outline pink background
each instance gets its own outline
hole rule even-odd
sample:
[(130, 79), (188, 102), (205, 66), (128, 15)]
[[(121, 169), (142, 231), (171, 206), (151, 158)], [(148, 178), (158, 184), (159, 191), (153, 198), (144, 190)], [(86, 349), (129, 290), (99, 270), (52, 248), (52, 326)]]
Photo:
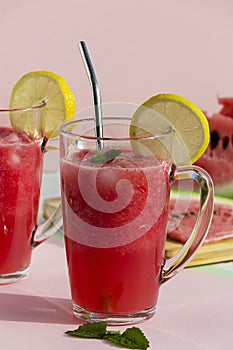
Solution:
[(55, 0), (12, 0), (6, 1), (0, 0), (0, 11), (1, 15), (0, 28), (1, 61), (0, 68), (0, 91), (10, 91), (14, 84), (24, 73), (35, 70), (50, 70), (64, 77), (73, 91), (76, 98), (78, 111), (88, 107), (92, 104), (90, 87), (77, 46), (78, 40), (85, 40), (90, 52), (101, 88), (103, 102), (121, 102), (140, 103), (155, 94), (162, 92), (172, 92), (185, 96), (203, 109), (212, 112), (218, 110), (216, 95), (229, 96), (233, 95), (232, 63), (233, 49), (233, 0), (146, 0), (142, 1), (128, 0), (100, 0), (96, 1), (78, 0), (59, 1)]

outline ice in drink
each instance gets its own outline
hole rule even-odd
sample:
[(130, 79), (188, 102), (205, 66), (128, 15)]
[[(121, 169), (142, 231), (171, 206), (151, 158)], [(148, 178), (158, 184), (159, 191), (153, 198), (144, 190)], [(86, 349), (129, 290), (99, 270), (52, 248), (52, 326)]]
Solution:
[(31, 251), (30, 240), (33, 228), (36, 224), (39, 200), (41, 177), (42, 163), (41, 140), (33, 140), (27, 136), (24, 132), (15, 132), (11, 127), (0, 127), (0, 210), (1, 214), (0, 219), (0, 275), (6, 275), (25, 270), (29, 265), (31, 257)]
[(73, 302), (79, 307), (95, 313), (119, 314), (134, 313), (154, 307), (157, 300), (160, 270), (163, 259), (169, 195), (168, 173), (170, 164), (164, 161), (157, 161), (153, 158), (137, 156), (130, 150), (122, 150), (120, 155), (114, 160), (100, 165), (93, 164), (91, 160), (93, 156), (93, 151), (83, 150), (72, 154), (61, 162), (61, 181), (63, 201), (63, 216), (67, 261)]

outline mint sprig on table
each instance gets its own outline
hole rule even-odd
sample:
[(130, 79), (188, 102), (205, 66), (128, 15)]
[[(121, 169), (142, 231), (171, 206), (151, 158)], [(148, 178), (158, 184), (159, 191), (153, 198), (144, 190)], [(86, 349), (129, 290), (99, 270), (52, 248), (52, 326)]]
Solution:
[(121, 150), (111, 149), (113, 150), (109, 150), (103, 153), (98, 152), (94, 154), (92, 158), (91, 157), (91, 162), (92, 162), (96, 164), (103, 164), (114, 160), (122, 151)]
[(75, 337), (81, 338), (98, 339), (102, 339), (117, 345), (125, 348), (132, 349), (146, 350), (149, 346), (149, 342), (148, 340), (140, 329), (136, 327), (127, 328), (122, 334), (118, 331), (107, 331), (107, 323), (103, 321), (99, 322), (89, 323), (79, 326), (76, 330), (66, 331), (65, 334)]

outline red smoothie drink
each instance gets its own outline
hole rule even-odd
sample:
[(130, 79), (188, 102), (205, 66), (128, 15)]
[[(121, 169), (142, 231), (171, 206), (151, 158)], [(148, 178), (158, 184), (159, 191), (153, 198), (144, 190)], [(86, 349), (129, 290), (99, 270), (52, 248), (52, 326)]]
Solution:
[(41, 140), (32, 140), (24, 132), (15, 132), (11, 127), (0, 127), (0, 210), (1, 214), (0, 219), (0, 275), (8, 275), (25, 270), (29, 266), (31, 255), (31, 251), (30, 240), (33, 228), (36, 224), (40, 190), (42, 162)]
[(170, 168), (170, 163), (136, 155), (130, 150), (124, 149), (114, 160), (99, 164), (92, 163), (93, 151), (82, 150), (71, 154), (61, 163), (61, 179), (63, 206), (63, 216), (67, 261), (73, 302), (74, 306), (96, 313), (113, 314), (117, 315), (130, 313), (134, 314), (143, 310), (153, 309), (156, 303), (158, 294), (160, 269), (163, 261), (169, 196), (168, 172)]

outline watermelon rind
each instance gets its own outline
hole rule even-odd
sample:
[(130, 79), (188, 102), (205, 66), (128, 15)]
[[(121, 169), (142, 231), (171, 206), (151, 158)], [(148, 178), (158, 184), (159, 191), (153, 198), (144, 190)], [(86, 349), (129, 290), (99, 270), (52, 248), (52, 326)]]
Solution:
[(218, 195), (216, 196), (227, 197), (233, 199), (233, 182), (225, 185), (220, 186), (216, 186), (215, 189), (215, 193)]

